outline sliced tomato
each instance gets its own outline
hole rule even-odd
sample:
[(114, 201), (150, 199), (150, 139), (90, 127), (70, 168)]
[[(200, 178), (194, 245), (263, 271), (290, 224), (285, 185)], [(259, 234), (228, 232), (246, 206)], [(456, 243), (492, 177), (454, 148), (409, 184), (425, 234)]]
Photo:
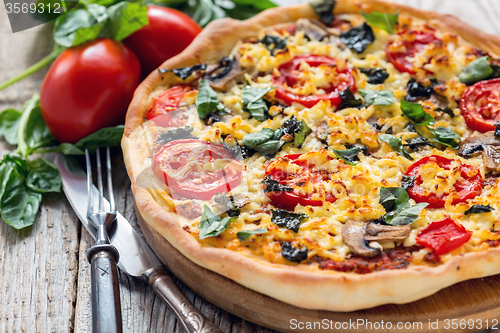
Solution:
[(455, 198), (452, 202), (453, 205), (472, 199), (481, 194), (483, 183), (481, 175), (478, 169), (474, 166), (461, 163), (460, 166), (460, 171), (462, 179), (454, 184), (454, 190), (448, 194), (445, 193), (442, 197), (438, 197), (435, 193), (429, 193), (429, 190), (424, 189), (421, 185), (423, 182), (422, 178), (419, 174), (420, 168), (427, 163), (435, 163), (440, 167), (444, 169), (449, 170), (454, 159), (449, 159), (441, 156), (434, 155), (423, 158), (411, 165), (405, 174), (408, 176), (416, 177), (413, 186), (408, 189), (408, 195), (418, 203), (423, 202), (429, 204), (427, 208), (441, 208), (445, 206), (446, 197), (453, 194), (457, 196)]
[(154, 100), (146, 114), (146, 117), (150, 120), (155, 119), (154, 121), (157, 125), (165, 127), (180, 127), (185, 125), (186, 119), (181, 116), (182, 110), (178, 109), (180, 103), (186, 93), (193, 89), (189, 86), (176, 86), (169, 89)]
[(184, 198), (205, 200), (209, 200), (217, 193), (226, 193), (240, 184), (241, 180), (241, 173), (244, 167), (236, 160), (232, 156), (221, 144), (215, 144), (201, 140), (189, 139), (171, 141), (160, 148), (153, 156), (153, 169), (156, 175), (160, 180), (164, 181), (170, 190), (173, 198)]
[(355, 82), (350, 68), (346, 68), (338, 71), (339, 76), (338, 78), (339, 82), (335, 85), (331, 84), (329, 88), (322, 88), (327, 93), (319, 95), (303, 95), (295, 94), (288, 89), (288, 87), (296, 87), (304, 84), (300, 78), (300, 67), (301, 63), (306, 63), (310, 66), (314, 67), (318, 67), (322, 65), (336, 66), (338, 60), (326, 56), (308, 55), (301, 55), (294, 58), (290, 61), (278, 67), (280, 74), (279, 76), (273, 76), (273, 80), (278, 86), (275, 97), (281, 100), (287, 105), (291, 105), (294, 101), (307, 107), (311, 107), (323, 100), (329, 100), (332, 106), (336, 107), (342, 102), (339, 93), (350, 87), (351, 91), (356, 92)]
[(500, 78), (490, 80), (477, 82), (477, 83), (467, 88), (462, 95), (460, 102), (460, 109), (466, 123), (469, 128), (481, 132), (486, 132), (495, 130), (495, 125), (500, 119)]
[[(317, 171), (313, 170), (314, 164), (303, 161), (299, 161), (299, 157), (303, 154), (292, 154), (278, 158), (266, 167), (265, 174), (270, 176), (274, 180), (278, 181), (281, 185), (286, 185), (293, 188), (293, 191), (287, 192), (267, 192), (266, 194), (274, 204), (281, 206), (289, 210), (293, 210), (295, 206), (299, 204), (303, 206), (322, 206), (324, 201), (335, 202), (336, 198), (331, 192), (325, 192), (321, 193), (316, 189), (310, 194), (303, 188), (309, 184), (317, 184), (321, 182), (330, 180), (327, 171)], [(288, 173), (285, 171), (290, 164), (300, 167), (290, 167), (295, 171)]]
[[(433, 33), (420, 31), (413, 31), (409, 30), (399, 34), (397, 39), (394, 41), (389, 43), (386, 50), (386, 54), (389, 61), (401, 72), (406, 72), (413, 75), (417, 73), (411, 59), (417, 54), (426, 48), (427, 45), (441, 40), (436, 37)], [(401, 48), (402, 52), (394, 52), (390, 50), (396, 46), (396, 42)]]
[(449, 218), (443, 220), (434, 222), (429, 225), (420, 231), (416, 238), (416, 242), (420, 245), (424, 246), (433, 250), (436, 255), (443, 255), (465, 244), (472, 236), (472, 231), (468, 230), (462, 225)]

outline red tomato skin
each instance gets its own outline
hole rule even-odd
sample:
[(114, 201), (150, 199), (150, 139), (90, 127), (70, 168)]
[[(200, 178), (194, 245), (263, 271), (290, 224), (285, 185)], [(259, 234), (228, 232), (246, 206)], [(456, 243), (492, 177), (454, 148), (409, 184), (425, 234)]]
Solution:
[(273, 81), (278, 85), (275, 96), (289, 106), (294, 102), (304, 105), (306, 107), (312, 107), (322, 100), (329, 100), (332, 107), (337, 107), (342, 101), (339, 95), (339, 91), (343, 91), (349, 87), (354, 94), (357, 90), (351, 69), (347, 69), (340, 72), (343, 74), (347, 74), (348, 77), (347, 82), (342, 82), (337, 86), (326, 89), (326, 93), (321, 95), (298, 95), (288, 91), (284, 85), (292, 86), (298, 82), (298, 76), (295, 72), (300, 68), (300, 63), (305, 62), (314, 67), (317, 67), (323, 64), (335, 65), (336, 59), (325, 56), (309, 55), (299, 55), (288, 62), (279, 66), (280, 76), (273, 76)]
[(177, 10), (153, 5), (148, 5), (147, 13), (149, 24), (135, 32), (124, 40), (125, 44), (130, 47), (139, 58), (144, 74), (148, 74), (160, 66), (165, 61), (183, 51), (202, 30), (202, 29), (195, 21), (185, 14)]
[[(156, 176), (168, 186), (174, 199), (180, 198), (184, 198), (204, 200), (209, 200), (214, 197), (216, 193), (226, 193), (238, 186), (241, 182), (241, 172), (243, 166), (237, 169), (226, 166), (223, 171), (219, 170), (215, 172), (203, 172), (198, 169), (193, 172), (186, 172), (187, 178), (178, 179), (173, 175), (175, 171), (184, 166), (184, 161), (191, 162), (199, 156), (193, 153), (197, 147), (202, 147), (203, 152), (203, 156), (209, 156), (213, 159), (225, 158), (234, 160), (221, 144), (215, 144), (201, 140), (191, 139), (184, 139), (172, 141), (161, 147), (153, 156), (153, 170)], [(175, 159), (170, 160), (170, 157), (175, 157)]]
[(188, 86), (174, 86), (166, 91), (155, 99), (152, 103), (146, 114), (147, 118), (160, 126), (167, 127), (180, 127), (186, 125), (186, 119), (182, 118), (183, 110), (177, 110), (182, 99), (186, 93), (192, 90), (192, 88)]
[[(406, 52), (402, 52), (394, 53), (389, 50), (391, 44), (389, 43), (386, 49), (386, 54), (389, 61), (401, 72), (406, 72), (414, 76), (416, 73), (414, 66), (405, 58), (412, 57), (421, 50), (428, 44), (433, 42), (440, 41), (434, 34), (428, 32), (418, 31), (415, 32), (415, 39), (413, 42), (409, 42), (405, 41), (404, 44), (406, 48)], [(406, 31), (401, 34), (407, 33)]]
[[(453, 160), (437, 155), (431, 155), (423, 158), (411, 165), (405, 174), (408, 176), (417, 177), (413, 186), (408, 189), (408, 195), (418, 203), (428, 203), (427, 208), (443, 208), (445, 205), (447, 195), (439, 198), (433, 194), (429, 196), (424, 194), (424, 190), (420, 185), (422, 182), (421, 177), (418, 175), (420, 167), (430, 162), (434, 162), (442, 168), (448, 169)], [(458, 198), (455, 198), (452, 202), (453, 205), (472, 199), (481, 194), (483, 183), (481, 175), (479, 171), (474, 176), (470, 177), (467, 176), (467, 172), (477, 168), (470, 165), (461, 164), (461, 175), (466, 180), (454, 186), (458, 194)]]
[(443, 220), (434, 222), (430, 224), (420, 231), (416, 238), (416, 242), (420, 245), (424, 246), (433, 250), (436, 255), (442, 255), (450, 252), (466, 243), (472, 237), (472, 231), (468, 230), (462, 225), (449, 218)]
[(42, 84), (40, 92), (40, 104), (42, 116), (49, 129), (56, 139), (62, 142), (74, 143), (103, 127), (113, 126), (123, 123), (128, 106), (133, 96), (134, 91), (139, 82), (141, 69), (137, 58), (130, 49), (121, 43), (110, 39), (98, 39), (88, 43), (67, 49), (58, 57), (49, 70)]
[[(322, 200), (313, 199), (308, 196), (301, 193), (299, 189), (294, 189), (293, 191), (287, 192), (267, 192), (266, 195), (273, 203), (288, 210), (293, 210), (297, 205), (308, 206), (321, 206), (324, 204)], [(290, 186), (300, 180), (302, 180), (293, 178), (289, 179), (289, 175), (279, 170), (273, 170), (273, 163), (271, 163), (266, 167), (265, 174), (282, 184)], [(309, 169), (307, 162), (300, 161), (297, 159), (303, 154), (291, 154), (284, 156), (292, 163), (301, 166), (306, 169)], [(313, 182), (321, 181), (322, 176), (320, 173), (307, 171), (306, 178)], [(333, 203), (338, 199), (328, 192), (325, 196), (325, 200)], [(299, 179), (302, 176), (298, 176)]]
[[(470, 129), (479, 131), (480, 132), (486, 132), (495, 130), (496, 126), (495, 125), (500, 119), (500, 98), (498, 94), (500, 94), (500, 78), (490, 80), (477, 82), (477, 83), (467, 88), (462, 95), (459, 105), (462, 115), (467, 125)], [(478, 101), (484, 101), (485, 103), (484, 108), (478, 108)], [(484, 116), (484, 111), (491, 114), (487, 117)]]

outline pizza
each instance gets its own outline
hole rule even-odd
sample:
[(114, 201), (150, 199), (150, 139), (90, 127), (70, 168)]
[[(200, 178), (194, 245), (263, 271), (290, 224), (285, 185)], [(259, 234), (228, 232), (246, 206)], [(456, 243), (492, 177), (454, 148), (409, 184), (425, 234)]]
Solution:
[(500, 273), (500, 204), (499, 200), (500, 134), (500, 39), (477, 31), (453, 17), (374, 0), (338, 0), (275, 8), (243, 22), (224, 18), (209, 25), (182, 54), (164, 63), (140, 85), (129, 108), (122, 148), (139, 213), (148, 224), (191, 261), (265, 295), (299, 307), (337, 311), (350, 311), (390, 303), (407, 303), (430, 295), (441, 289), (461, 281)]

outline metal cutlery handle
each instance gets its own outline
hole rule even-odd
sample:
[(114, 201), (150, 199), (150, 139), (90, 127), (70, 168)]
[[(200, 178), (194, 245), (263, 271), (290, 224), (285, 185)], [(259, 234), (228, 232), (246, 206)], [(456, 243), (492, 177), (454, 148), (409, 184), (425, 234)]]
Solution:
[(165, 269), (161, 267), (153, 268), (144, 273), (143, 276), (156, 293), (166, 302), (169, 307), (175, 314), (185, 328), (188, 333), (223, 333), (220, 329), (205, 318), (201, 312), (193, 306), (187, 298), (183, 295)]
[(122, 333), (122, 320), (120, 299), (118, 275), (116, 262), (118, 261), (119, 256), (118, 252), (114, 246), (109, 244), (99, 244), (94, 246), (87, 252), (87, 257), (91, 265), (92, 308), (93, 333)]

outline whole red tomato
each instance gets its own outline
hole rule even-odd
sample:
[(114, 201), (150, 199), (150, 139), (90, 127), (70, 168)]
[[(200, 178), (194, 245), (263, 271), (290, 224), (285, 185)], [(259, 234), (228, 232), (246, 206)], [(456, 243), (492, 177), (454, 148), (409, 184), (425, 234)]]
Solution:
[(43, 118), (49, 129), (56, 139), (62, 142), (74, 143), (101, 128), (120, 124), (124, 121), (125, 115), (135, 89), (139, 83), (141, 68), (137, 58), (130, 49), (121, 43), (111, 39), (99, 39), (65, 50), (55, 61), (48, 72), (43, 82), (40, 93), (40, 105)]
[(163, 7), (148, 5), (148, 9), (147, 13), (149, 24), (134, 33), (124, 40), (124, 43), (131, 48), (138, 57), (141, 63), (144, 74), (148, 74), (160, 66), (165, 61), (183, 51), (202, 30), (200, 26), (187, 15), (177, 10)]

